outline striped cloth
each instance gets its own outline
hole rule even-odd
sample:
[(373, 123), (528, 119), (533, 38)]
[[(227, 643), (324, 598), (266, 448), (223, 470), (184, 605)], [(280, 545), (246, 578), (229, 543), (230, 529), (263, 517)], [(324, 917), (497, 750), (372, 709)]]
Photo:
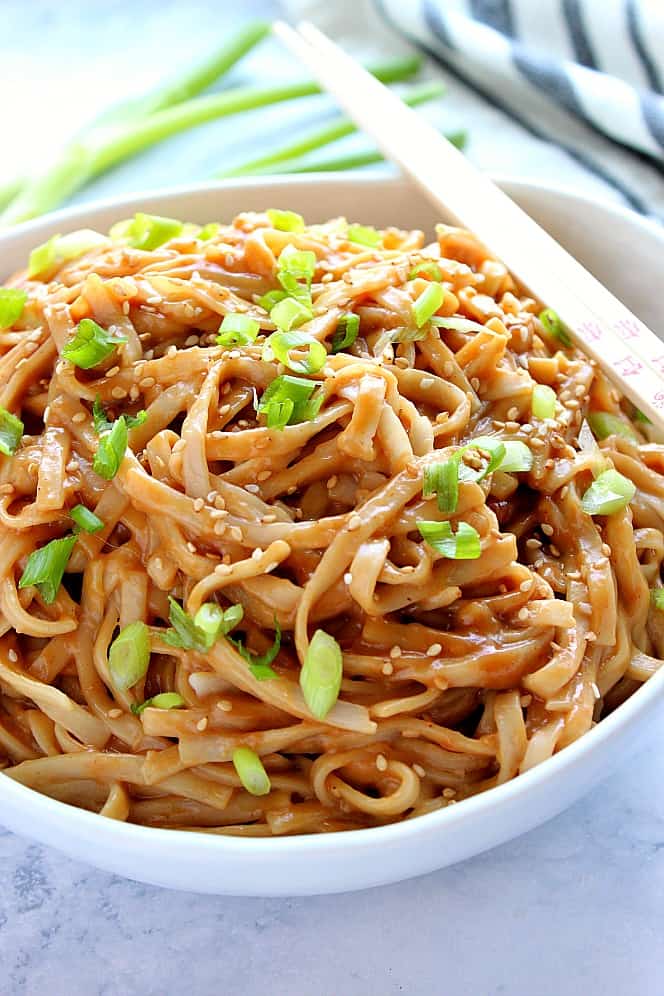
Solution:
[(380, 32), (386, 24), (427, 52), (438, 64), (449, 85), (450, 99), (464, 109), (465, 121), (474, 138), (476, 127), (492, 127), (491, 139), (499, 145), (511, 144), (511, 159), (521, 156), (526, 168), (510, 171), (528, 175), (529, 158), (536, 164), (535, 175), (542, 178), (543, 144), (546, 148), (551, 181), (612, 193), (635, 210), (664, 221), (664, 0), (374, 0), (335, 4), (304, 0), (298, 12), (310, 16), (340, 40), (362, 47), (373, 27)]

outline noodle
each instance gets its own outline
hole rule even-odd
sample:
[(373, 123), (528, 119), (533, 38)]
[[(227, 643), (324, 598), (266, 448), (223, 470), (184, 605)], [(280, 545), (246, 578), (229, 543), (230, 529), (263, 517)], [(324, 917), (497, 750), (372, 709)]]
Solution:
[[(592, 361), (559, 340), (506, 270), (470, 233), (442, 225), (426, 248), (420, 233), (386, 229), (367, 245), (349, 240), (344, 220), (281, 231), (269, 214), (243, 214), (207, 237), (193, 225), (155, 249), (136, 248), (120, 233), (75, 258), (56, 263), (45, 281), (17, 274), (11, 284), (28, 294), (22, 315), (0, 334), (0, 406), (24, 423), (19, 443), (0, 459), (0, 767), (4, 775), (54, 798), (124, 822), (248, 836), (330, 832), (380, 825), (446, 807), (516, 777), (579, 738), (657, 671), (664, 655), (664, 615), (650, 591), (661, 587), (664, 556), (664, 448)], [(341, 651), (343, 668), (337, 697), (315, 713), (305, 677), (321, 629)], [(595, 477), (612, 468), (635, 485), (634, 496), (609, 513), (588, 514), (585, 497)], [(73, 548), (52, 598), (42, 580), (22, 583), (37, 550), (69, 535)], [(150, 641), (144, 669), (119, 682), (113, 657), (120, 635), (141, 624)], [(266, 348), (279, 299), (300, 308), (309, 293), (310, 308), (289, 330), (300, 337), (285, 358)], [(66, 358), (84, 318), (112, 337), (111, 353), (86, 366)], [(294, 250), (316, 257), (310, 287), (287, 282), (283, 269)], [(100, 475), (99, 453), (123, 422), (129, 438), (113, 472)], [(216, 341), (223, 316), (253, 322), (257, 333), (238, 343)], [(264, 406), (283, 375), (297, 378), (307, 398)], [(506, 470), (485, 438), (525, 450), (528, 466)], [(267, 780), (267, 791), (254, 787), (237, 760), (245, 747)], [(556, 402), (546, 414), (533, 410), (536, 384), (553, 388)], [(585, 420), (598, 412), (613, 419), (614, 430), (590, 438)], [(454, 499), (429, 485), (443, 467), (454, 476)], [(197, 621), (206, 612), (229, 623), (207, 640)], [(412, 318), (436, 283), (434, 321)], [(447, 547), (427, 537), (426, 525), (449, 529)], [(327, 351), (319, 366), (312, 361), (321, 342)], [(341, 349), (336, 339), (359, 321)], [(462, 534), (478, 546), (462, 554)]]

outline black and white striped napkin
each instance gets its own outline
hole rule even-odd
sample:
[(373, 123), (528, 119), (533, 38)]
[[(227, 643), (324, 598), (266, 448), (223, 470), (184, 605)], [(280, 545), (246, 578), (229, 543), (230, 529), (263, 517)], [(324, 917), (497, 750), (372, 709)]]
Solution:
[(483, 166), (596, 192), (624, 201), (637, 211), (664, 220), (664, 0), (371, 0), (323, 4), (316, 0), (300, 1), (300, 13), (311, 17), (342, 42), (361, 50), (371, 41), (375, 53), (377, 39), (386, 42), (385, 24), (424, 50), (435, 60), (448, 85), (450, 105), (460, 108), (472, 138), (470, 152)]

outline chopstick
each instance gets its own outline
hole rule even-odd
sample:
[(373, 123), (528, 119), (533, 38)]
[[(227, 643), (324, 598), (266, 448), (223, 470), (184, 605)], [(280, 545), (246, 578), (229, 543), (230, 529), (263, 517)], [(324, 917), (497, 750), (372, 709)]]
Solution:
[(273, 30), (341, 105), (360, 128), (374, 139), (387, 157), (396, 163), (411, 177), (437, 207), (479, 237), (489, 250), (505, 263), (526, 291), (556, 310), (577, 346), (594, 359), (615, 384), (660, 430), (664, 431), (664, 344), (655, 334), (486, 176), (474, 167), (452, 144), (311, 24), (303, 23), (295, 29), (280, 21)]

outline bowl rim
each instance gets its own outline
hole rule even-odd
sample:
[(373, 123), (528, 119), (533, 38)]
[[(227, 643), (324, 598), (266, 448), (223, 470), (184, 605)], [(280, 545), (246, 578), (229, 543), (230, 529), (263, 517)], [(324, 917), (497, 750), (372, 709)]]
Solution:
[[(340, 849), (361, 850), (380, 844), (405, 843), (430, 830), (441, 831), (507, 807), (548, 782), (555, 781), (584, 758), (601, 750), (603, 744), (638, 722), (639, 717), (653, 707), (664, 690), (664, 666), (607, 717), (573, 743), (535, 767), (505, 783), (463, 800), (463, 804), (450, 806), (390, 824), (326, 834), (301, 834), (273, 837), (246, 837), (145, 826), (103, 818), (98, 814), (59, 801), (6, 777), (0, 777), (0, 799), (13, 799), (28, 817), (69, 821), (95, 834), (100, 842), (120, 847), (159, 845), (177, 850), (195, 847), (196, 851), (233, 857), (290, 856), (295, 852), (332, 853)], [(55, 229), (107, 210), (127, 211), (147, 201), (167, 203), (185, 195), (213, 195), (217, 192), (265, 187), (307, 187), (383, 185), (387, 192), (412, 188), (404, 177), (369, 173), (351, 178), (347, 173), (331, 173), (323, 175), (263, 176), (185, 184), (101, 199), (65, 208), (0, 232), (0, 250), (22, 236)], [(494, 181), (513, 192), (534, 192), (605, 212), (610, 217), (647, 230), (664, 247), (664, 229), (620, 204), (604, 202), (564, 186), (492, 174)]]

